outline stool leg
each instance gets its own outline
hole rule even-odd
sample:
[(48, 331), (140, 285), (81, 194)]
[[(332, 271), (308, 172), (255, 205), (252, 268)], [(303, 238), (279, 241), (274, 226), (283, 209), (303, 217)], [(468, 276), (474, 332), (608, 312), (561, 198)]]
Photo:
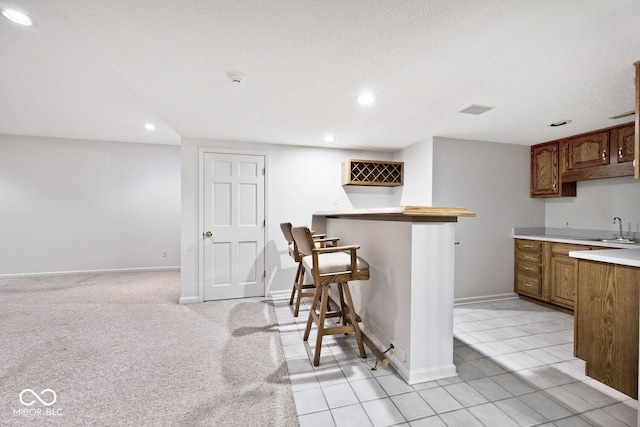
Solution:
[(313, 321), (313, 316), (315, 312), (322, 290), (323, 286), (316, 286), (316, 288), (311, 308), (309, 311), (309, 314), (307, 322), (303, 339), (303, 340), (307, 342), (310, 332)]
[(299, 276), (301, 271), (302, 266), (301, 262), (299, 262), (295, 278), (291, 295), (289, 305), (293, 305), (294, 296), (297, 288)]
[(298, 317), (299, 311), (300, 303), (302, 295), (305, 276), (305, 270), (302, 266), (302, 263), (300, 263), (298, 277), (297, 290), (298, 294), (297, 292), (296, 304), (294, 312), (294, 317)]
[(357, 315), (355, 309), (352, 299), (348, 283), (344, 283), (343, 290), (344, 288), (345, 295), (349, 309), (349, 316), (353, 327), (361, 358), (366, 358), (366, 354), (363, 343), (362, 338), (362, 334), (359, 327), (357, 319)]
[(344, 309), (344, 298), (343, 283), (339, 283), (337, 284), (338, 288), (339, 302), (340, 320), (343, 325), (347, 325), (347, 322), (346, 313)]
[(324, 335), (324, 326), (328, 303), (328, 293), (329, 285), (322, 285), (322, 301), (320, 305), (320, 313), (318, 321), (318, 326), (314, 359), (314, 366), (319, 366), (322, 342), (322, 339)]

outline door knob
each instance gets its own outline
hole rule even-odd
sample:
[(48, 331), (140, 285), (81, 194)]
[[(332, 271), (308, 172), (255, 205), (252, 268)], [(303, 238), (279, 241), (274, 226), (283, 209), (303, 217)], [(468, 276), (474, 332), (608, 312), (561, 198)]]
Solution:
[(203, 233), (203, 237), (205, 238), (209, 238), (212, 237), (213, 233), (211, 231), (207, 231)]

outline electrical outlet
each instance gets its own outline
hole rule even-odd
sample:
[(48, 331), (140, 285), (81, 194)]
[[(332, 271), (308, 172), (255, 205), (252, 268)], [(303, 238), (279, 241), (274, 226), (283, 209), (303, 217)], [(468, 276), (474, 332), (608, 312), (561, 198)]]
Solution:
[(571, 224), (570, 220), (565, 220), (564, 225), (565, 228), (571, 228)]
[(163, 258), (164, 257), (167, 257), (168, 255), (168, 251), (167, 253), (166, 251), (162, 253)]

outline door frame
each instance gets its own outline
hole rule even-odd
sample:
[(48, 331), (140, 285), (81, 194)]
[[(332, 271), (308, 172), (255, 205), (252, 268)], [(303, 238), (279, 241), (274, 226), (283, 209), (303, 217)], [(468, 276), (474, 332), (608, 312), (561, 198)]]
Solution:
[[(199, 302), (204, 302), (204, 239), (201, 238), (204, 231), (204, 172), (205, 164), (204, 160), (205, 154), (228, 154), (260, 156), (264, 158), (265, 171), (264, 178), (264, 214), (265, 222), (264, 233), (265, 243), (264, 252), (265, 272), (267, 272), (270, 264), (270, 255), (268, 250), (269, 234), (269, 220), (268, 215), (269, 211), (268, 184), (269, 159), (268, 152), (263, 151), (245, 150), (227, 149), (207, 147), (199, 147), (198, 172), (198, 231), (196, 237), (198, 241), (198, 263), (197, 267), (198, 287), (198, 298)], [(268, 295), (268, 282), (269, 274), (267, 273), (264, 282), (264, 296)]]

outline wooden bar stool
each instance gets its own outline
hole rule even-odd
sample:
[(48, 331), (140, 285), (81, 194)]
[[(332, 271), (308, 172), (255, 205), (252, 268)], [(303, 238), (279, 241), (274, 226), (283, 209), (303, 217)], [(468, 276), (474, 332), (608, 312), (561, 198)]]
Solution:
[[(300, 301), (302, 297), (313, 297), (315, 293), (315, 283), (304, 283), (305, 279), (305, 271), (301, 263), (302, 257), (299, 252), (291, 232), (292, 224), (287, 222), (279, 225), (288, 244), (288, 248), (289, 254), (298, 265), (290, 298), (289, 304), (292, 305), (295, 297), (296, 299), (296, 304), (293, 317), (297, 317), (299, 313)], [(340, 238), (326, 238), (326, 234), (319, 234), (312, 232), (315, 247), (325, 248), (329, 244), (335, 247)], [(305, 292), (305, 289), (312, 289), (314, 290)]]
[[(307, 227), (292, 227), (292, 234), (299, 253), (302, 257), (301, 264), (306, 271), (310, 272), (313, 277), (316, 288), (304, 335), (304, 341), (308, 340), (312, 324), (316, 323), (318, 328), (317, 333), (315, 353), (313, 362), (315, 366), (319, 365), (323, 336), (354, 332), (359, 349), (360, 357), (366, 357), (362, 336), (358, 323), (358, 319), (348, 285), (349, 280), (369, 280), (369, 265), (365, 260), (356, 255), (360, 245), (342, 246), (337, 246), (329, 248), (316, 248), (313, 239), (311, 232)], [(336, 311), (329, 311), (330, 305), (329, 289), (332, 284), (336, 285), (340, 302)], [(342, 326), (330, 327), (325, 327), (325, 319), (338, 316), (342, 322)]]

